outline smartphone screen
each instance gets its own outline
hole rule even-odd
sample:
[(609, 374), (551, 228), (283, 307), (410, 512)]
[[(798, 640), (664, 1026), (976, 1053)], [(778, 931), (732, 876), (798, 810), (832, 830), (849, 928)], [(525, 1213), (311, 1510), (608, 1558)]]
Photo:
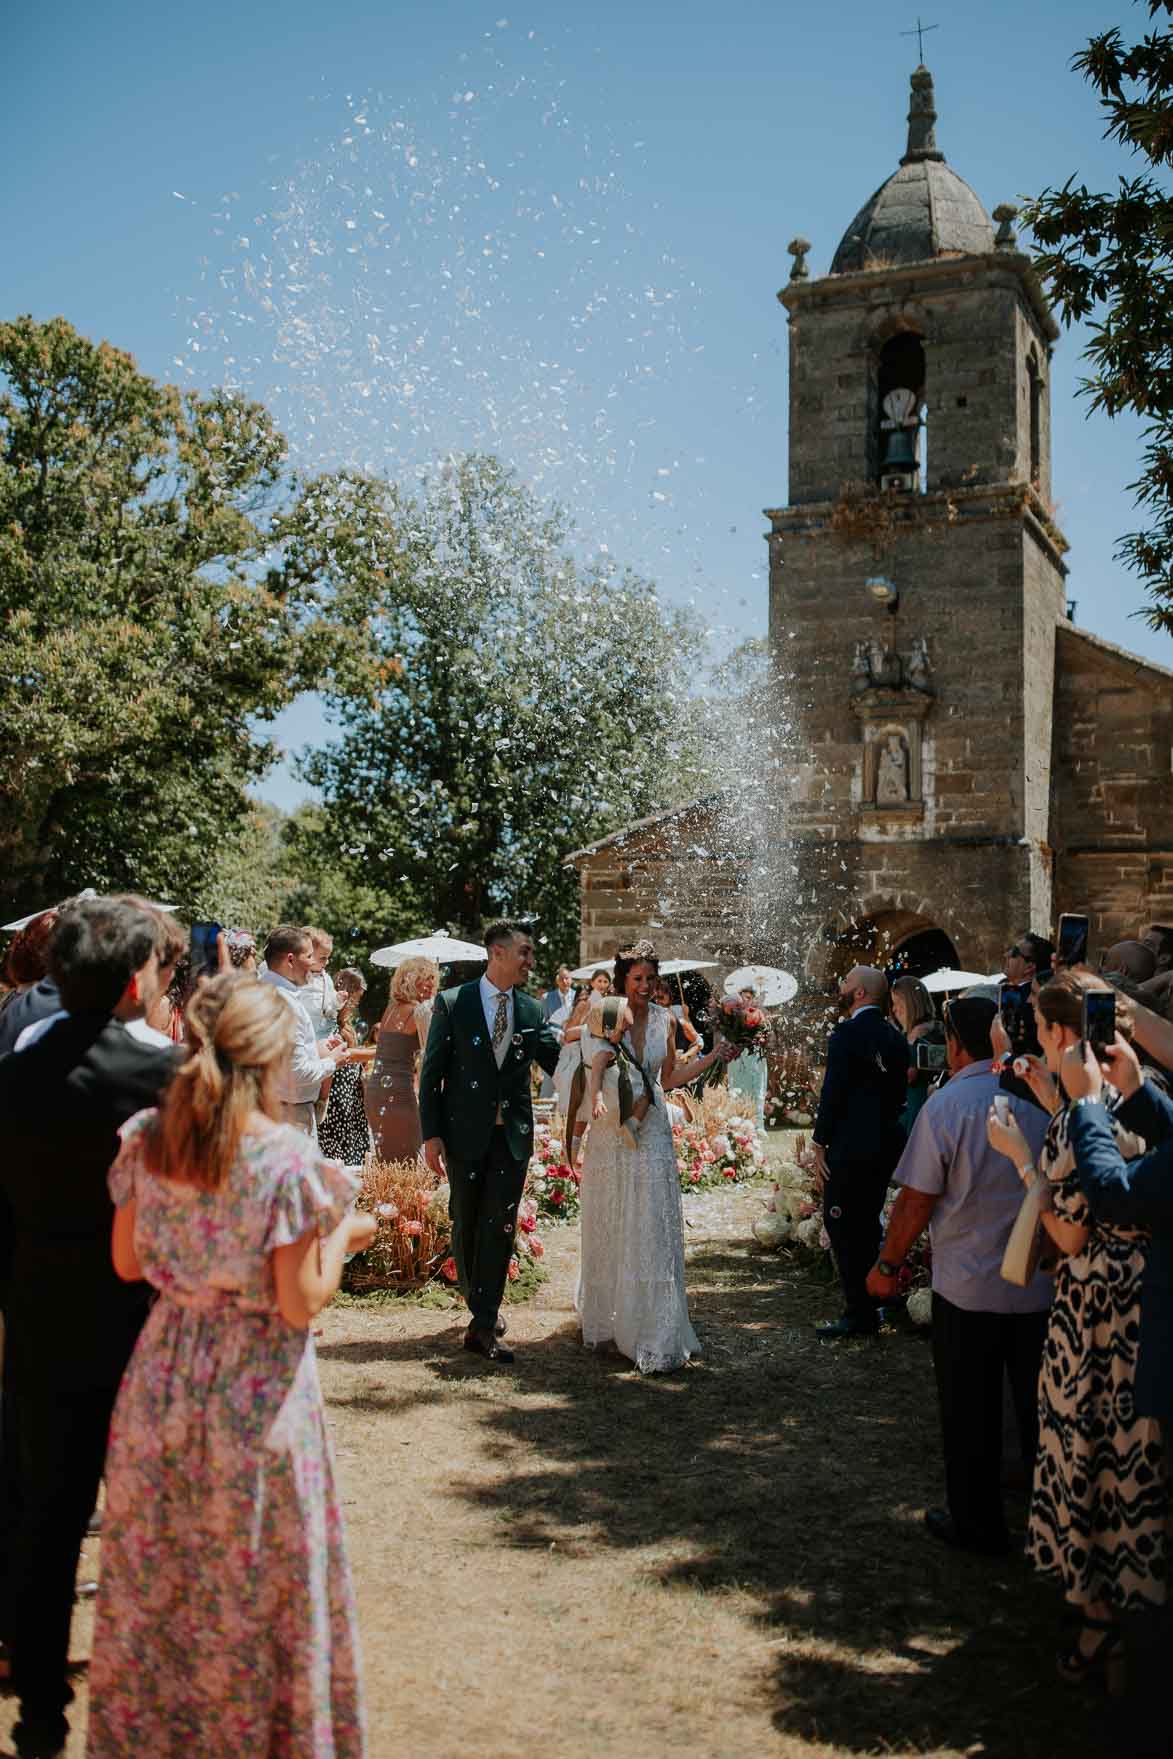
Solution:
[(1064, 914), (1059, 917), (1056, 953), (1057, 960), (1066, 967), (1087, 963), (1089, 919), (1087, 915)]
[(197, 922), (192, 925), (190, 936), (190, 956), (193, 976), (217, 971), (219, 962), (217, 944), (217, 938), (221, 932), (221, 925), (214, 922)]
[(1083, 1006), (1082, 1034), (1085, 1042), (1098, 1054), (1115, 1043), (1115, 994), (1111, 992), (1088, 991), (1083, 994)]
[(946, 1067), (946, 1046), (920, 1040), (915, 1047), (915, 1065), (918, 1069), (939, 1071)]

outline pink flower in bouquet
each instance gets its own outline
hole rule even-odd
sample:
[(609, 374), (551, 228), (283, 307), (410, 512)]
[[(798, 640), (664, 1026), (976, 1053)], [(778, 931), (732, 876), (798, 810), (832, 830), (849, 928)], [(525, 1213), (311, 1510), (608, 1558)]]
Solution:
[(443, 1278), (451, 1283), (457, 1281), (457, 1269), (454, 1258), (449, 1256), (440, 1267), (440, 1273)]
[(528, 1237), (528, 1243), (530, 1254), (535, 1258), (540, 1258), (544, 1256), (544, 1246), (536, 1234)]
[(724, 1178), (733, 1179), (737, 1177), (737, 1170), (735, 1166), (727, 1166), (722, 1169)]
[(405, 1232), (409, 1235), (418, 1236), (422, 1233), (422, 1222), (417, 1219), (406, 1219), (402, 1224)]
[(532, 1234), (536, 1228), (536, 1217), (532, 1214), (523, 1213), (519, 1215), (519, 1225), (522, 1231), (526, 1234)]
[(694, 1169), (690, 1174), (690, 1178), (691, 1182), (699, 1182), (701, 1178), (701, 1174), (699, 1170)]
[(717, 1155), (712, 1147), (707, 1143), (700, 1149), (700, 1156), (701, 1160), (707, 1163), (712, 1163), (717, 1159)]
[(557, 1184), (551, 1183), (547, 1195), (547, 1200), (550, 1204), (555, 1206), (560, 1205), (565, 1201), (565, 1193), (561, 1185)]
[(816, 1213), (816, 1205), (811, 1202), (807, 1201), (802, 1203), (799, 1208), (800, 1219), (806, 1219), (812, 1216)]
[(723, 1133), (711, 1138), (711, 1146), (716, 1156), (728, 1156), (732, 1151), (731, 1144), (728, 1136)]
[(520, 1267), (518, 1259), (516, 1256), (510, 1258), (508, 1268), (508, 1280), (512, 1281), (517, 1279), (520, 1274)]

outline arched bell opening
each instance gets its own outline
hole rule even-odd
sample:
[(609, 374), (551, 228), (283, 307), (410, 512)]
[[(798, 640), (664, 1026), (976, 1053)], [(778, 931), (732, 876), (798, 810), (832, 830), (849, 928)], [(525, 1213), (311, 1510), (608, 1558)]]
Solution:
[(923, 488), (921, 439), (924, 422), (925, 355), (922, 337), (914, 331), (902, 330), (885, 341), (878, 352), (876, 371), (876, 397), (878, 420), (875, 449), (880, 487), (888, 491), (909, 493)]

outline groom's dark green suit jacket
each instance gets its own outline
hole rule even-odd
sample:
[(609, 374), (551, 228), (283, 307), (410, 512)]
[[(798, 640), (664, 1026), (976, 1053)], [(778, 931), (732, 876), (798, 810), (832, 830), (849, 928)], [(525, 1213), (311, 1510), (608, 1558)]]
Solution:
[(519, 1162), (528, 1162), (532, 1151), (533, 1123), (530, 1071), (533, 1060), (552, 1074), (561, 1049), (536, 999), (513, 989), (513, 1032), (502, 1067), (498, 1069), (482, 1002), (479, 979), (441, 993), (435, 1005), (420, 1072), (418, 1099), (423, 1140), (441, 1137), (450, 1160), (463, 1164), (479, 1161), (487, 1154), (499, 1109), (510, 1154)]

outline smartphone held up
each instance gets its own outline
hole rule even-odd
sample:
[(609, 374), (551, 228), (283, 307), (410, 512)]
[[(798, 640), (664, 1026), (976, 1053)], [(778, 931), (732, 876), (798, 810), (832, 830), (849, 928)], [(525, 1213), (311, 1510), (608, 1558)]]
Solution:
[(1056, 941), (1055, 963), (1066, 968), (1086, 964), (1088, 955), (1089, 917), (1085, 914), (1064, 913), (1059, 917)]
[(1081, 1032), (1084, 1043), (1098, 1059), (1114, 1044), (1116, 1033), (1115, 1013), (1116, 999), (1114, 991), (1085, 991), (1082, 1000), (1082, 1025)]

